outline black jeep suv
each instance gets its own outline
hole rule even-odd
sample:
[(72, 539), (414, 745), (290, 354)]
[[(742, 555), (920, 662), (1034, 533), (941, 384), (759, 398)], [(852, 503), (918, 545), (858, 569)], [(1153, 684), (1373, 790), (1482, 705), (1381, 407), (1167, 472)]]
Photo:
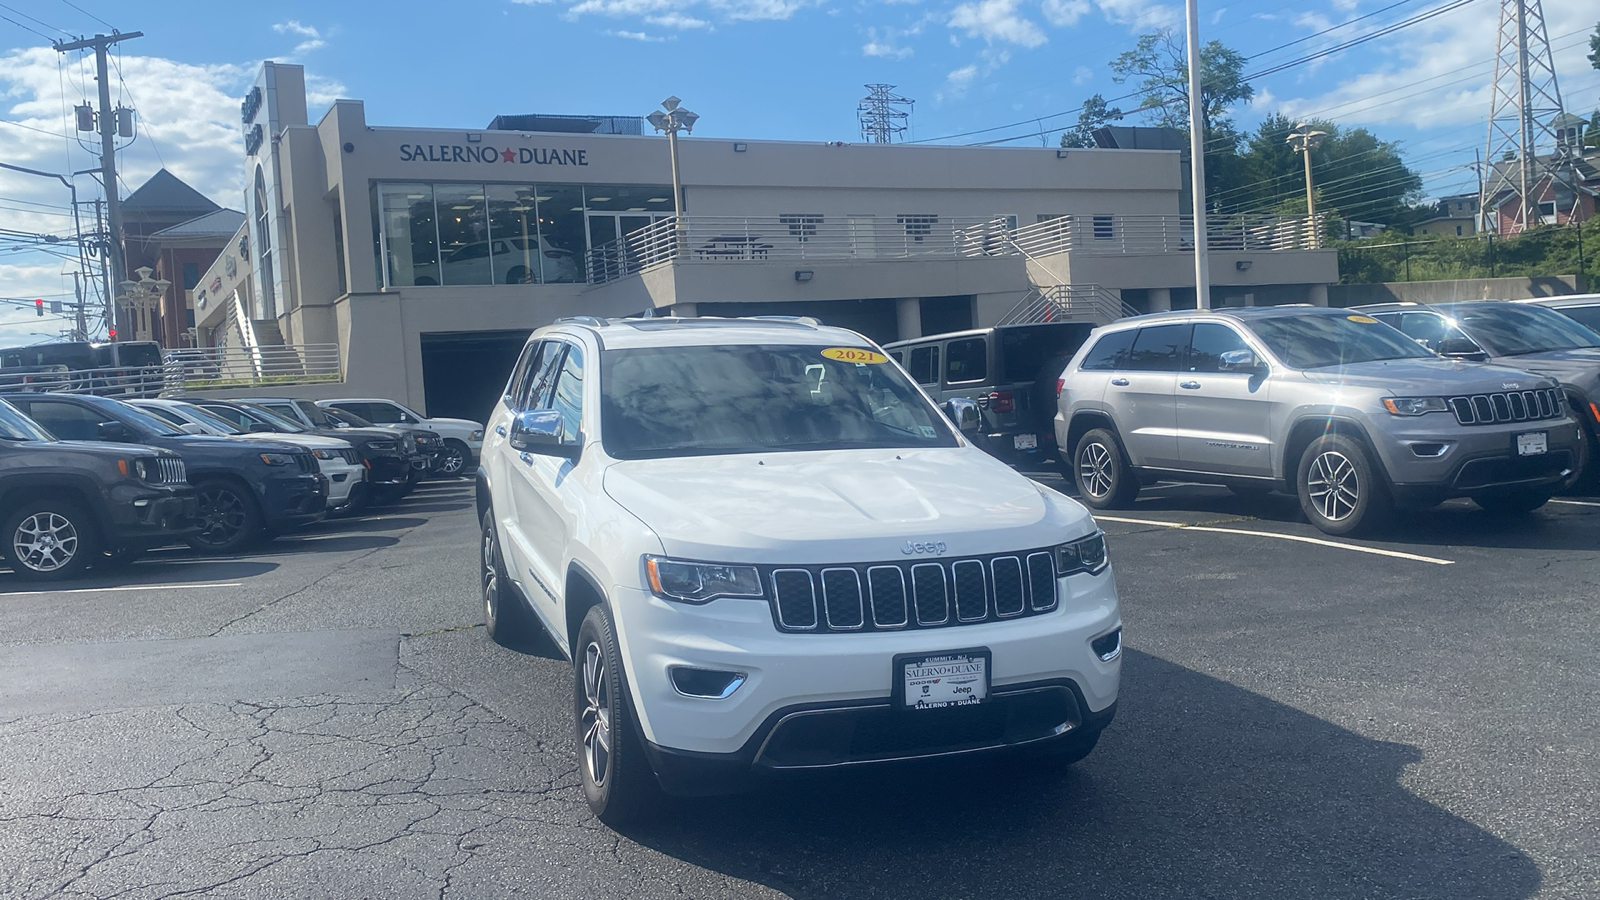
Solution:
[(187, 483), (184, 462), (176, 453), (151, 448), (59, 441), (4, 401), (0, 400), (0, 552), (17, 575), (28, 580), (53, 580), (71, 577), (90, 565), (125, 561), (150, 547), (184, 540), (196, 532), (196, 490)]
[(188, 540), (196, 549), (217, 552), (234, 552), (264, 536), (315, 522), (324, 517), (328, 487), (314, 455), (303, 448), (279, 442), (230, 437), (185, 434), (154, 416), (109, 398), (60, 394), (19, 394), (7, 399), (58, 438), (77, 440), (94, 440), (148, 445), (177, 452), (186, 464), (188, 480), (197, 487), (200, 530)]

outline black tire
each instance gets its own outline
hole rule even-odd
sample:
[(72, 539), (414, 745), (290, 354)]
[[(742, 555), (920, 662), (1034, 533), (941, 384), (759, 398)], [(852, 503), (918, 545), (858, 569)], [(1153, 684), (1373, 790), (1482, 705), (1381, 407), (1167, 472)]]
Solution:
[(1296, 485), (1301, 508), (1309, 521), (1322, 532), (1334, 535), (1345, 535), (1371, 530), (1389, 519), (1393, 506), (1387, 485), (1379, 475), (1365, 446), (1356, 439), (1340, 434), (1325, 434), (1312, 442), (1303, 453), (1297, 470)]
[(1490, 515), (1511, 516), (1528, 514), (1544, 506), (1552, 497), (1552, 492), (1547, 489), (1522, 489), (1509, 492), (1473, 497), (1473, 502)]
[(98, 530), (92, 518), (82, 507), (68, 501), (49, 499), (23, 500), (7, 519), (0, 532), (4, 537), (3, 552), (14, 573), (25, 581), (55, 581), (75, 577), (100, 556)]
[(525, 284), (532, 283), (532, 280), (529, 268), (521, 265), (516, 265), (507, 271), (506, 284)]
[(504, 646), (515, 647), (524, 642), (528, 636), (527, 618), (506, 571), (492, 509), (485, 511), (481, 524), (480, 557), (480, 593), (484, 608), (486, 632), (491, 639)]
[(254, 496), (237, 482), (224, 478), (205, 479), (197, 485), (201, 531), (186, 540), (195, 549), (212, 553), (230, 553), (244, 550), (264, 537), (263, 517)]
[(579, 771), (584, 793), (592, 812), (601, 822), (614, 827), (640, 817), (656, 803), (662, 792), (645, 756), (636, 725), (610, 613), (603, 603), (591, 607), (581, 624), (574, 648), (574, 719), (580, 759)]
[(1074, 449), (1070, 476), (1077, 489), (1079, 497), (1086, 505), (1098, 509), (1113, 509), (1124, 508), (1132, 504), (1140, 489), (1140, 484), (1120, 443), (1112, 431), (1096, 428), (1084, 434)]
[(1578, 411), (1579, 425), (1579, 439), (1575, 448), (1572, 468), (1574, 473), (1562, 484), (1563, 490), (1579, 494), (1591, 494), (1600, 488), (1600, 438), (1596, 434), (1596, 430), (1589, 420), (1589, 411), (1585, 409), (1578, 410), (1578, 403), (1572, 406)]
[(457, 477), (464, 474), (470, 458), (470, 451), (464, 443), (452, 439), (446, 441), (441, 457), (438, 473), (444, 477)]

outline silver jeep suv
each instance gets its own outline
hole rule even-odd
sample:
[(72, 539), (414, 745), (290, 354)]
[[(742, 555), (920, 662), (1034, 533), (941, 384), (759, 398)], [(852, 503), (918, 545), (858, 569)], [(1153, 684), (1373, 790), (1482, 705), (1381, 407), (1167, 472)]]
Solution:
[(1113, 508), (1131, 503), (1142, 484), (1167, 477), (1224, 484), (1240, 493), (1280, 490), (1297, 495), (1308, 520), (1327, 534), (1347, 534), (1379, 524), (1395, 504), (1425, 506), (1464, 495), (1491, 513), (1527, 512), (1544, 504), (1571, 471), (1578, 433), (1556, 380), (1504, 367), (1441, 358), (1377, 319), (1343, 310), (1296, 306), (1164, 313), (1122, 320), (1097, 331), (1062, 372), (1055, 428), (1066, 472), (1090, 507)]

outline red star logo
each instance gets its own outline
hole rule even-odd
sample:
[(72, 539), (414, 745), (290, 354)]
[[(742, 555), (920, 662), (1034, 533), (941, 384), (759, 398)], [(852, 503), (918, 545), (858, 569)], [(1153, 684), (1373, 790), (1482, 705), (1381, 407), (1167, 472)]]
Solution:
[(501, 152), (501, 156), (504, 161), (508, 163), (515, 161), (516, 157), (514, 150), (508, 148)]

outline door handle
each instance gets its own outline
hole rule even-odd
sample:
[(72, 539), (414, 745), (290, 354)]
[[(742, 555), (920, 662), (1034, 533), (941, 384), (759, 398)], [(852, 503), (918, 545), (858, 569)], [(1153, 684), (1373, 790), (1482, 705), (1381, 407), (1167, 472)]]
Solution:
[(496, 426), (495, 429), (496, 434), (501, 437), (507, 437), (507, 432), (504, 426)]
[(524, 451), (519, 454), (519, 458), (527, 465), (533, 465), (534, 461), (534, 457), (531, 453)]
[(1127, 378), (1113, 378), (1110, 383), (1116, 386), (1129, 386), (1129, 381)]
[(1179, 382), (1179, 387), (1190, 390), (1198, 390), (1201, 386), (1200, 382), (1196, 381)]

